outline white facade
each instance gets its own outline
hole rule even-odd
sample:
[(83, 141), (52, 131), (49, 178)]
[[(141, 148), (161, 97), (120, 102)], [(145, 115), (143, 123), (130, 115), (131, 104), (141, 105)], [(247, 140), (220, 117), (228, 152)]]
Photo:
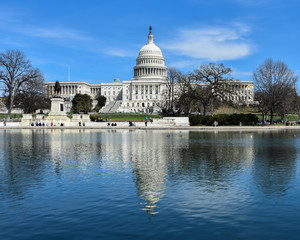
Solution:
[[(110, 83), (90, 84), (86, 82), (74, 82), (68, 81), (60, 82), (61, 88), (61, 96), (67, 100), (72, 100), (76, 93), (88, 94), (94, 99), (99, 94), (105, 96), (107, 100), (106, 106), (101, 109), (101, 112), (123, 112), (121, 113), (155, 112), (160, 111), (160, 107), (164, 100), (164, 97), (167, 92), (167, 68), (165, 65), (165, 60), (159, 47), (154, 42), (150, 26), (147, 44), (142, 47), (136, 60), (136, 66), (134, 66), (134, 76), (130, 81), (122, 81), (121, 83), (119, 79), (114, 79), (114, 82)], [(247, 103), (253, 102), (253, 81), (232, 81), (232, 89), (237, 94), (231, 94), (227, 99), (236, 102), (243, 101)], [(54, 90), (55, 82), (46, 82), (46, 92), (49, 97), (54, 96)]]

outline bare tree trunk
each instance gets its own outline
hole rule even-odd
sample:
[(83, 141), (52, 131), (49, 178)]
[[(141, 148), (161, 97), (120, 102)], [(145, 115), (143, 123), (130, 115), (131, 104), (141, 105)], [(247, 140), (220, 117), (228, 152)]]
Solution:
[(285, 119), (285, 113), (283, 111), (281, 114), (281, 120), (284, 121)]
[(273, 116), (274, 112), (273, 114), (273, 109), (272, 107), (270, 112), (271, 114), (270, 124), (273, 124)]
[(207, 105), (205, 104), (203, 104), (203, 115), (205, 118), (207, 111)]
[(6, 118), (6, 120), (10, 120), (11, 118), (11, 114), (13, 106), (13, 99), (14, 101), (12, 94), (10, 94), (8, 98), (9, 98), (9, 103), (8, 112)]

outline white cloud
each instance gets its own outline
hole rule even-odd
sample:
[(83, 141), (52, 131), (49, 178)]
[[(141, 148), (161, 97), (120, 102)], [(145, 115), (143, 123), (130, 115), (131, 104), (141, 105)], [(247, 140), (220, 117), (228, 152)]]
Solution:
[(61, 39), (72, 40), (86, 41), (90, 41), (94, 40), (90, 37), (84, 35), (76, 30), (63, 28), (55, 28), (29, 27), (31, 28), (26, 28), (18, 31), (20, 31), (24, 34), (36, 37), (54, 39)]
[(194, 59), (190, 59), (192, 60), (183, 60), (175, 61), (177, 60), (173, 61), (167, 63), (168, 67), (172, 67), (181, 69), (189, 67), (198, 67), (202, 64), (201, 61)]
[(251, 54), (252, 47), (248, 41), (243, 37), (249, 32), (249, 28), (244, 25), (240, 24), (235, 24), (231, 27), (207, 27), (199, 29), (180, 30), (177, 37), (166, 42), (160, 45), (164, 48), (172, 51), (179, 55), (187, 56), (195, 58), (206, 59), (211, 61), (230, 60), (238, 59), (245, 56)]
[(251, 72), (246, 72), (234, 71), (233, 70), (232, 75), (243, 76), (252, 76), (253, 73)]
[(109, 56), (126, 57), (132, 57), (136, 56), (136, 53), (133, 51), (126, 50), (118, 48), (111, 47), (106, 50), (105, 49), (105, 54), (109, 55)]

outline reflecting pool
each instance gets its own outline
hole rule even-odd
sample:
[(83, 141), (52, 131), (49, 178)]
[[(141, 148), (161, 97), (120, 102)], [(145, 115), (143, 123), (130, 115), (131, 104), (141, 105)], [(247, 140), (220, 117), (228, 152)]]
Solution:
[(300, 130), (288, 130), (245, 132), (233, 132), (213, 131), (209, 132), (146, 130), (56, 130), (48, 129), (32, 130), (0, 130), (0, 239), (167, 239), (299, 239), (300, 209)]

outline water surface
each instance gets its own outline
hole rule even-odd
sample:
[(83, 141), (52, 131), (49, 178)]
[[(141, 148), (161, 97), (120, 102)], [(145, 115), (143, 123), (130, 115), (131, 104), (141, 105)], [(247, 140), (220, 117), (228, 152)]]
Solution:
[(300, 232), (300, 181), (299, 174), (300, 132), (287, 130), (252, 132), (206, 132), (146, 130), (42, 130), (4, 130), (0, 132), (0, 239), (188, 239), (298, 239)]

